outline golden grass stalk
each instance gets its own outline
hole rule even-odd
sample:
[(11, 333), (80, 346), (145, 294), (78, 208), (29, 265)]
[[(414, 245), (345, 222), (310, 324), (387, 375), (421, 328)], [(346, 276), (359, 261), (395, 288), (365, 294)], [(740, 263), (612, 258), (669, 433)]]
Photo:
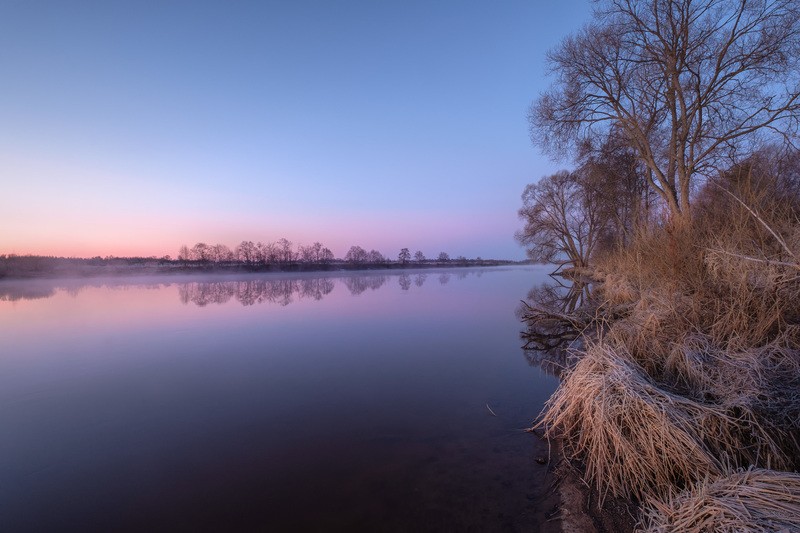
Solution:
[(670, 497), (664, 501), (652, 500), (643, 513), (643, 531), (650, 533), (765, 532), (790, 532), (800, 531), (800, 474), (759, 469), (747, 469), (711, 481), (707, 479), (697, 483), (690, 489)]
[(602, 502), (607, 495), (639, 500), (663, 496), (675, 487), (682, 487), (711, 476), (719, 476), (730, 468), (752, 464), (785, 466), (792, 461), (782, 450), (781, 437), (772, 426), (765, 426), (748, 401), (731, 400), (721, 404), (691, 399), (667, 390), (655, 383), (623, 347), (604, 341), (590, 344), (578, 364), (563, 376), (560, 386), (547, 403), (537, 427), (543, 427), (547, 436), (562, 438), (565, 456), (584, 465), (586, 481), (595, 486)]

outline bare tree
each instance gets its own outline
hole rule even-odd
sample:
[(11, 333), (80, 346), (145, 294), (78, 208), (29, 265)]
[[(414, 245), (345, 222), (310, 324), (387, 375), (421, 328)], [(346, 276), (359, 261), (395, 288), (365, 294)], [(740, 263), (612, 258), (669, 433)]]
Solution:
[(326, 264), (331, 262), (335, 259), (332, 251), (329, 248), (325, 247), (320, 251), (319, 262)]
[(440, 252), (436, 261), (444, 263), (449, 262), (450, 258), (449, 256), (450, 255), (445, 252)]
[(288, 263), (294, 261), (294, 254), (292, 248), (292, 242), (284, 238), (282, 238), (277, 241), (276, 245), (278, 262)]
[(592, 23), (568, 38), (547, 55), (551, 67), (558, 77), (554, 85), (533, 104), (530, 115), (532, 139), (546, 148), (557, 151), (566, 143), (589, 137), (612, 126), (619, 127), (646, 166), (651, 187), (660, 195), (674, 217), (685, 218), (690, 214), (690, 193), (697, 177), (709, 177), (720, 164), (720, 159), (748, 155), (764, 133), (776, 133), (787, 139), (795, 138), (800, 118), (800, 7), (795, 0), (601, 0)]
[(190, 255), (193, 260), (204, 262), (208, 262), (211, 258), (211, 247), (205, 243), (200, 242), (195, 244), (191, 250)]
[(267, 242), (267, 243), (258, 242), (256, 246), (257, 250), (258, 261), (264, 264), (272, 264), (280, 261), (280, 252), (277, 247), (276, 243)]
[(608, 221), (612, 231), (608, 235), (618, 243), (624, 245), (629, 242), (636, 227), (646, 225), (650, 220), (650, 207), (655, 195), (650, 189), (646, 175), (647, 171), (625, 138), (617, 129), (613, 128), (606, 137), (596, 143), (584, 142), (579, 151), (579, 171), (582, 176), (582, 184), (598, 203), (603, 218)]
[(236, 248), (235, 253), (238, 260), (243, 262), (247, 264), (253, 264), (256, 260), (258, 252), (256, 245), (251, 241), (242, 241)]
[(411, 258), (411, 254), (408, 248), (402, 248), (398, 256), (398, 259), (401, 264), (406, 264)]
[(368, 256), (367, 252), (363, 248), (359, 246), (352, 246), (348, 251), (345, 257), (345, 261), (350, 263), (359, 264), (367, 262)]
[(548, 262), (563, 260), (570, 263), (575, 267), (585, 267), (604, 230), (604, 221), (598, 200), (583, 184), (581, 174), (564, 171), (543, 178), (538, 182), (527, 186), (522, 196), (523, 206), (519, 211), (519, 215), (525, 222), (524, 228), (516, 234), (517, 241), (528, 247), (528, 256), (535, 261)]
[(415, 261), (419, 263), (420, 263), (424, 262), (426, 258), (425, 257), (424, 253), (419, 250), (415, 252), (414, 257)]
[(323, 247), (320, 242), (316, 242), (312, 245), (306, 246), (298, 246), (298, 254), (301, 260), (308, 263), (319, 263), (321, 260), (321, 256)]
[(183, 261), (189, 261), (191, 258), (191, 253), (187, 245), (182, 245), (179, 250), (178, 256), (178, 260)]
[(210, 255), (212, 261), (218, 263), (225, 262), (233, 260), (234, 256), (233, 252), (226, 245), (222, 244), (216, 244), (210, 247)]
[(379, 251), (372, 249), (368, 254), (367, 262), (376, 264), (385, 262), (385, 258)]

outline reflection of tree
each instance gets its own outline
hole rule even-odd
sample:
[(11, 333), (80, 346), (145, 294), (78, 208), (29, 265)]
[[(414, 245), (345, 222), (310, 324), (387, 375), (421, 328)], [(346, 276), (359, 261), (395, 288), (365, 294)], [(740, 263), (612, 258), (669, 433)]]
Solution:
[(409, 275), (407, 274), (401, 274), (398, 278), (398, 282), (402, 290), (409, 290), (409, 289), (411, 285), (411, 279)]
[(190, 302), (202, 307), (210, 303), (223, 304), (234, 298), (242, 305), (247, 306), (267, 302), (285, 306), (293, 302), (295, 296), (320, 300), (334, 289), (334, 281), (329, 278), (305, 278), (303, 279), (255, 279), (251, 280), (196, 282), (183, 283), (178, 285), (180, 301), (186, 305)]
[(578, 339), (583, 329), (590, 324), (583, 316), (590, 306), (590, 285), (578, 280), (562, 281), (553, 277), (553, 282), (534, 287), (528, 294), (526, 300), (521, 303), (516, 312), (518, 318), (527, 324), (527, 330), (520, 335), (525, 342), (523, 348), (530, 364), (542, 367), (546, 371), (556, 375), (569, 365), (569, 349)]
[(444, 273), (443, 273), (439, 275), (438, 280), (440, 284), (441, 285), (445, 285), (449, 282), (451, 277), (450, 274)]
[(358, 295), (364, 292), (368, 289), (375, 290), (379, 289), (387, 280), (386, 276), (379, 276), (375, 275), (367, 276), (354, 275), (343, 278), (343, 280), (350, 293), (353, 295)]
[(422, 273), (418, 274), (414, 277), (414, 284), (418, 287), (422, 287), (425, 282), (427, 278), (427, 274)]
[(0, 287), (0, 301), (12, 301), (42, 299), (52, 297), (55, 293), (55, 287), (49, 286), (39, 286), (35, 285), (25, 286), (15, 286), (13, 285)]
[(317, 301), (321, 299), (332, 291), (334, 287), (334, 282), (329, 278), (312, 278), (310, 279), (304, 279), (300, 281), (300, 289), (299, 293), (301, 298), (312, 298)]

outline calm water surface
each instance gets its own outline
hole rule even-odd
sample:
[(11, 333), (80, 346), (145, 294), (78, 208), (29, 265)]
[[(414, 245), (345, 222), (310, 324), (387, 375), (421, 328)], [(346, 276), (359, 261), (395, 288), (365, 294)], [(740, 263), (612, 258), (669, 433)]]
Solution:
[(273, 274), (216, 278), (176, 277), (0, 283), (0, 531), (420, 531), (536, 530), (542, 525), (545, 469), (534, 461), (547, 447), (522, 429), (528, 427), (556, 386), (556, 380), (529, 364), (522, 351), (515, 309), (528, 290), (545, 279), (546, 270), (535, 266), (486, 269), (302, 275)]

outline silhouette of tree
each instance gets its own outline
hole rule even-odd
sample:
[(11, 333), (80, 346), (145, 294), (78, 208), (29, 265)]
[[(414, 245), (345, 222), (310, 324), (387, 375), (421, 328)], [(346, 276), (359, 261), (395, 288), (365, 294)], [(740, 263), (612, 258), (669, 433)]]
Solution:
[(384, 257), (379, 251), (372, 249), (368, 254), (368, 262), (376, 264), (386, 262)]
[(440, 252), (436, 261), (444, 263), (449, 262), (450, 258), (449, 256), (450, 255), (445, 252)]
[(211, 247), (210, 254), (211, 260), (217, 263), (232, 261), (234, 258), (234, 254), (226, 245), (222, 244), (216, 244)]
[(251, 241), (242, 241), (236, 248), (236, 256), (238, 260), (247, 264), (253, 264), (258, 256), (258, 250), (255, 244)]
[(301, 260), (308, 263), (317, 263), (321, 262), (322, 254), (323, 247), (321, 243), (316, 242), (312, 245), (299, 247), (299, 255)]
[(182, 245), (179, 250), (178, 256), (178, 260), (183, 261), (187, 261), (191, 260), (191, 253), (189, 249), (186, 245)]
[(206, 243), (200, 242), (194, 245), (191, 251), (190, 257), (194, 260), (204, 262), (208, 262), (211, 257), (211, 249)]
[(351, 247), (347, 253), (345, 257), (345, 261), (349, 263), (356, 264), (361, 264), (367, 262), (368, 256), (367, 252), (361, 247), (356, 245)]
[(276, 246), (278, 261), (284, 263), (288, 263), (294, 261), (294, 256), (292, 248), (292, 242), (284, 238), (282, 238), (277, 241)]
[(335, 259), (334, 255), (332, 251), (326, 247), (321, 250), (319, 259), (320, 263), (326, 264), (331, 262)]
[(416, 262), (421, 263), (425, 261), (425, 255), (419, 250), (415, 252), (414, 257)]
[(408, 248), (402, 248), (398, 256), (398, 259), (401, 264), (405, 265), (411, 258), (411, 254)]
[(256, 246), (258, 251), (258, 261), (264, 264), (271, 264), (280, 262), (280, 252), (277, 247), (276, 243), (263, 243), (259, 242)]

